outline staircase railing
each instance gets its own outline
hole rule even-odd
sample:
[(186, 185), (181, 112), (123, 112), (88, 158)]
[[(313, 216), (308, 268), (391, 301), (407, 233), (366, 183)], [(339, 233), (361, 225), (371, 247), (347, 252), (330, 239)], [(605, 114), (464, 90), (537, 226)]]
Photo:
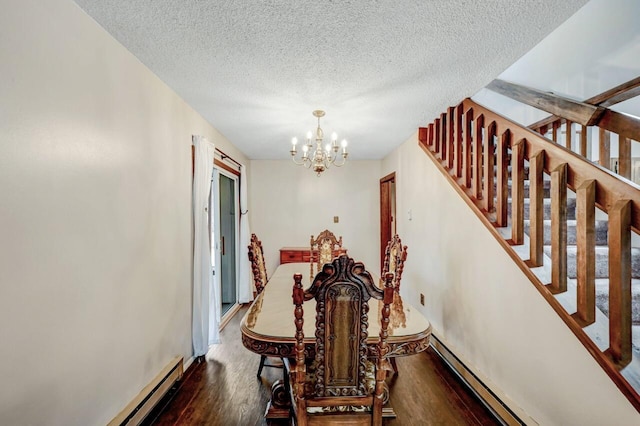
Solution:
[[(632, 344), (631, 245), (632, 233), (640, 234), (640, 188), (619, 179), (608, 170), (585, 160), (565, 147), (551, 143), (541, 135), (487, 109), (467, 98), (458, 106), (450, 108), (426, 128), (419, 128), (419, 144), (438, 166), (544, 297), (631, 402), (640, 412), (640, 396), (636, 390), (640, 382), (631, 384), (624, 376), (622, 371), (632, 359)], [(607, 350), (601, 350), (582, 328), (596, 321), (595, 250), (595, 229), (596, 207), (608, 215), (609, 279), (609, 340)], [(575, 312), (567, 312), (555, 295), (567, 291), (567, 189), (575, 192), (577, 212), (577, 307)], [(544, 265), (544, 180), (550, 180), (551, 252), (551, 272), (549, 281), (544, 282), (533, 269)], [(529, 183), (529, 236), (525, 237), (525, 183)], [(514, 248), (527, 242), (529, 246), (529, 255), (523, 259)], [(509, 230), (508, 239), (503, 237), (504, 229)]]

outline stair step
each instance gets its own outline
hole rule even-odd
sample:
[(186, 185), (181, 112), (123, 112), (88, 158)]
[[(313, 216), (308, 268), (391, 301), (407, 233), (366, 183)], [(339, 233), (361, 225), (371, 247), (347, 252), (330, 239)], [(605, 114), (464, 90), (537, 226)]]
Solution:
[[(608, 278), (609, 274), (608, 256), (609, 246), (595, 246), (595, 253), (596, 260), (595, 265), (595, 278)], [(567, 246), (567, 274), (569, 278), (577, 278), (577, 246)], [(635, 279), (640, 279), (640, 248), (631, 248), (631, 255), (632, 260), (631, 271), (631, 276)], [(545, 246), (544, 251), (547, 256), (551, 256), (551, 246)]]
[[(576, 198), (567, 198), (567, 220), (576, 220)], [(543, 206), (544, 212), (544, 219), (551, 219), (551, 200), (546, 198), (545, 197)], [(530, 201), (527, 197), (524, 200), (524, 220), (530, 219)], [(511, 215), (511, 203), (509, 199), (508, 206), (508, 212), (509, 218)]]
[[(551, 180), (543, 180), (543, 198), (550, 198), (550, 194)], [(524, 184), (524, 197), (529, 199), (530, 189), (530, 181), (525, 179)], [(510, 178), (508, 181), (508, 188), (509, 194), (511, 194), (512, 186), (512, 182)], [(497, 182), (494, 182), (494, 191), (497, 191)]]
[[(608, 318), (609, 314), (609, 279), (597, 279), (595, 284), (596, 296), (596, 305)], [(640, 325), (640, 279), (633, 279), (631, 284), (632, 302), (632, 325)]]
[[(597, 220), (595, 223), (595, 233), (596, 245), (608, 245), (608, 222), (605, 220)], [(567, 244), (572, 245), (577, 245), (577, 220), (567, 220)], [(544, 220), (544, 245), (551, 245), (551, 220)], [(530, 220), (525, 220), (525, 233), (529, 235)]]

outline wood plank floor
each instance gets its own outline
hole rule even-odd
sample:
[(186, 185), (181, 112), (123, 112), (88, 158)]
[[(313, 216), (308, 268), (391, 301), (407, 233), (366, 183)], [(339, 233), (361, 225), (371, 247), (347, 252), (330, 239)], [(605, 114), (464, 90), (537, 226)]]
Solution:
[[(227, 426), (266, 425), (263, 415), (270, 395), (270, 384), (282, 377), (282, 369), (264, 368), (261, 380), (256, 378), (260, 356), (242, 347), (239, 323), (247, 308), (242, 308), (221, 332), (222, 343), (213, 347), (203, 362), (197, 362), (188, 369), (180, 385), (147, 420), (146, 425), (222, 425)], [(385, 420), (385, 425), (393, 426), (408, 425), (495, 425), (500, 424), (449, 369), (432, 349), (421, 354), (397, 359), (399, 375), (388, 378), (391, 396), (390, 402), (397, 414), (397, 419)]]

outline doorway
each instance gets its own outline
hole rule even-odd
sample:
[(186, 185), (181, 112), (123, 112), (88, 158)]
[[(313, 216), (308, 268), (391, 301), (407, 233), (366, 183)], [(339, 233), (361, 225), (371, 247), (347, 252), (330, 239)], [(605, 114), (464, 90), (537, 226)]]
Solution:
[(380, 262), (381, 272), (384, 265), (385, 253), (386, 246), (393, 236), (397, 233), (396, 226), (396, 197), (395, 172), (394, 172), (380, 179), (380, 215), (381, 223), (380, 230), (381, 252), (381, 264)]
[(221, 320), (221, 325), (225, 323), (225, 314), (232, 314), (238, 303), (238, 270), (237, 266), (238, 254), (239, 216), (238, 177), (218, 168), (214, 168), (212, 190), (218, 192), (211, 195), (214, 201), (212, 210), (214, 214), (214, 248), (215, 257), (214, 266), (214, 274), (218, 283), (219, 293)]

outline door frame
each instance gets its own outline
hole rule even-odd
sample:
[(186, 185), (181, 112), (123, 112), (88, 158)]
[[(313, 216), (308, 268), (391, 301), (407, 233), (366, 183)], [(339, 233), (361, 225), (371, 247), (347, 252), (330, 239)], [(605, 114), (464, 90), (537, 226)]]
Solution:
[[(225, 176), (234, 182), (234, 197), (236, 216), (236, 220), (234, 220), (235, 246), (235, 291), (236, 299), (234, 305), (225, 312), (221, 317), (219, 326), (220, 330), (224, 327), (238, 310), (241, 306), (238, 302), (239, 290), (240, 247), (240, 231), (239, 227), (240, 219), (240, 196), (239, 192), (240, 178), (240, 173), (232, 169), (225, 164), (218, 161), (214, 161), (214, 173)], [(214, 231), (216, 239), (214, 244), (215, 256), (215, 262), (214, 271), (216, 271), (214, 278), (218, 283), (217, 288), (219, 289), (218, 300), (218, 310), (222, 313), (222, 283), (220, 280), (221, 276), (217, 270), (221, 262), (220, 241), (220, 219), (219, 178), (214, 179), (216, 187), (215, 190), (218, 196), (215, 201), (215, 218)]]
[(394, 206), (396, 206), (395, 199), (395, 190), (391, 192), (391, 184), (395, 189), (396, 177), (396, 173), (395, 171), (380, 179), (380, 244), (381, 260), (380, 267), (381, 273), (384, 266), (385, 254), (386, 246), (393, 236), (393, 231), (396, 214)]

